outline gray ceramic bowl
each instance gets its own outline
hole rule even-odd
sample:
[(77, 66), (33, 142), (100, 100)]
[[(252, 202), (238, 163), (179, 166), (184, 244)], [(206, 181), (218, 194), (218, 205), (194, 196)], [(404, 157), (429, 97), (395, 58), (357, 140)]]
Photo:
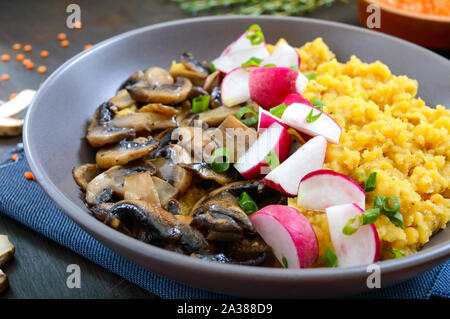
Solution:
[[(431, 52), (401, 40), (359, 28), (336, 23), (300, 18), (254, 17), (229, 16), (189, 19), (154, 25), (129, 32), (104, 41), (71, 59), (54, 72), (42, 86), (29, 109), (24, 130), (25, 150), (30, 166), (42, 187), (59, 208), (81, 227), (102, 243), (123, 256), (148, 269), (179, 281), (210, 290), (242, 296), (292, 297), (334, 296), (367, 291), (366, 280), (368, 274), (365, 267), (326, 269), (289, 270), (218, 264), (198, 260), (146, 244), (113, 230), (91, 216), (80, 198), (80, 191), (72, 178), (71, 171), (74, 166), (95, 160), (94, 153), (84, 139), (86, 126), (98, 105), (113, 94), (123, 80), (136, 70), (154, 66), (168, 67), (173, 59), (177, 59), (182, 52), (189, 51), (201, 59), (210, 60), (220, 54), (221, 50), (253, 23), (260, 24), (270, 44), (283, 37), (296, 46), (321, 36), (341, 61), (346, 61), (353, 53), (366, 62), (380, 60), (390, 66), (394, 74), (405, 74), (420, 81), (419, 95), (431, 105), (442, 104), (450, 105), (450, 91), (449, 86), (450, 62)], [(446, 260), (450, 255), (450, 228), (437, 234), (418, 254), (395, 260), (380, 262), (382, 287), (408, 279)]]

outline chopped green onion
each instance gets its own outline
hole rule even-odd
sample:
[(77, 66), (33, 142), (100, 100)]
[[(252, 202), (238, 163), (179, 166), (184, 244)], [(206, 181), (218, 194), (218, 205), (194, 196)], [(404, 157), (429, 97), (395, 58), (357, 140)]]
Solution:
[(285, 110), (286, 110), (287, 106), (285, 103), (283, 103), (275, 107), (269, 109), (271, 114), (280, 118)]
[(290, 66), (289, 68), (293, 69), (298, 71), (299, 69), (299, 67), (297, 66)]
[(378, 196), (374, 196), (374, 207), (377, 208), (381, 209), (381, 210), (383, 209), (383, 205), (385, 198), (385, 196), (376, 195)]
[(244, 68), (250, 66), (259, 66), (259, 65), (262, 61), (262, 59), (254, 57), (251, 57), (250, 59), (245, 62), (241, 65)]
[(270, 169), (273, 170), (280, 165), (280, 162), (278, 157), (274, 149), (273, 149), (265, 156), (265, 160)]
[(215, 66), (213, 62), (210, 62), (210, 69), (211, 73), (214, 73), (216, 70)]
[[(243, 123), (248, 126), (250, 126), (256, 124), (258, 121), (258, 117), (257, 113), (251, 108), (249, 107), (242, 107), (236, 114), (237, 119), (238, 119)], [(252, 116), (245, 116), (249, 114)]]
[(284, 268), (288, 268), (288, 263), (287, 259), (284, 255), (283, 253), (282, 255), (282, 263)]
[[(390, 197), (385, 197), (384, 201), (383, 202), (383, 209), (386, 214), (394, 214), (398, 212), (400, 208), (400, 204), (398, 199), (396, 197), (392, 197), (392, 196)], [(390, 203), (392, 200), (392, 209)]]
[(317, 76), (317, 73), (316, 72), (312, 72), (305, 75), (305, 76), (309, 81), (314, 80), (316, 80)]
[(323, 264), (327, 267), (337, 267), (338, 263), (338, 259), (332, 248), (329, 246), (326, 251), (324, 255), (322, 256), (322, 260)]
[(311, 109), (311, 110), (307, 117), (306, 118), (306, 122), (308, 123), (312, 123), (318, 119), (321, 115), (324, 112), (320, 111), (318, 114), (314, 115), (313, 114), (313, 109)]
[(320, 109), (324, 107), (325, 105), (325, 103), (315, 98), (313, 98), (309, 100), (311, 104), (315, 107)]
[(264, 67), (276, 67), (276, 64), (265, 64)]
[(367, 179), (366, 183), (365, 184), (364, 191), (367, 192), (373, 191), (376, 187), (376, 182), (377, 172), (372, 172)]
[[(220, 173), (228, 170), (230, 166), (230, 155), (227, 149), (225, 148), (218, 148), (213, 152), (210, 165), (213, 170)], [(220, 161), (218, 160), (220, 157)]]
[(401, 252), (393, 249), (387, 248), (389, 247), (384, 247), (387, 251), (391, 252), (394, 256), (394, 258), (400, 258), (404, 256), (405, 255)]
[(260, 26), (256, 24), (253, 25), (249, 27), (249, 28), (246, 32), (246, 38), (248, 38), (250, 40), (252, 45), (256, 45), (260, 44), (264, 41), (264, 37), (262, 32)]
[[(342, 232), (346, 235), (351, 235), (355, 233), (359, 228), (361, 226), (362, 222), (361, 223), (362, 217), (359, 215), (356, 216), (348, 221), (344, 227)], [(357, 227), (353, 227), (355, 226), (353, 225), (358, 218), (358, 223)]]
[(385, 213), (384, 211), (384, 213), (395, 226), (402, 228), (404, 228), (404, 220), (402, 214), (399, 212), (393, 213), (395, 214)]
[(238, 201), (239, 206), (240, 206), (248, 216), (250, 216), (254, 213), (258, 211), (258, 207), (256, 203), (246, 192), (242, 192), (239, 196)]
[(355, 182), (359, 183), (360, 182), (353, 177), (358, 176), (359, 176), (363, 179), (364, 183), (365, 184), (367, 180), (367, 175), (366, 177), (365, 173), (361, 172), (356, 172), (352, 174), (349, 177), (355, 181)]
[(210, 96), (208, 95), (202, 95), (204, 96), (199, 96), (194, 98), (192, 101), (192, 112), (195, 113), (200, 113), (206, 111), (209, 107), (210, 100)]
[(362, 225), (365, 225), (373, 223), (378, 219), (380, 213), (380, 209), (378, 208), (372, 208), (374, 209), (369, 209), (364, 211), (362, 215)]

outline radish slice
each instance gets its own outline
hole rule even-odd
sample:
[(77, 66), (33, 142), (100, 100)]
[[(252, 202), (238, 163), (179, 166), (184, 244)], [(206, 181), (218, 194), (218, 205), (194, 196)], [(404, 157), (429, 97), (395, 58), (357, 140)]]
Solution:
[(245, 102), (250, 99), (250, 94), (248, 84), (248, 80), (250, 72), (255, 67), (248, 67), (246, 68), (238, 67), (227, 74), (224, 78), (221, 85), (221, 93), (222, 101), (225, 106), (233, 106)]
[(282, 67), (261, 67), (251, 72), (249, 78), (250, 97), (261, 106), (266, 109), (280, 105), (290, 93), (302, 93), (306, 87), (307, 79), (298, 71), (290, 68)]
[(299, 206), (306, 209), (325, 212), (326, 208), (342, 204), (355, 203), (364, 210), (365, 206), (365, 192), (357, 183), (347, 176), (331, 170), (318, 170), (310, 173), (303, 177), (299, 185), (297, 202)]
[(347, 204), (329, 207), (326, 210), (328, 222), (331, 238), (335, 253), (338, 258), (338, 267), (346, 267), (370, 264), (378, 261), (380, 243), (376, 227), (372, 224), (360, 226), (358, 230), (353, 235), (344, 235), (343, 230), (348, 221), (357, 215), (361, 215), (363, 211), (357, 204)]
[(317, 259), (318, 255), (318, 241), (313, 229), (307, 218), (297, 210), (292, 207), (281, 205), (269, 205), (260, 210), (252, 215), (250, 219), (255, 229), (261, 236), (267, 244), (271, 246), (276, 257), (283, 266), (295, 269), (311, 267)]
[(260, 65), (263, 66), (269, 64), (274, 64), (278, 67), (295, 67), (300, 68), (300, 58), (296, 50), (288, 44), (280, 42), (276, 45), (272, 54), (263, 60)]
[(259, 110), (258, 127), (257, 131), (259, 132), (257, 133), (261, 133), (272, 124), (275, 122), (281, 125), (287, 129), (289, 128), (289, 126), (282, 122), (282, 120), (278, 117), (274, 115), (260, 107)]
[(242, 64), (246, 62), (253, 57), (263, 59), (269, 55), (269, 54), (265, 46), (257, 45), (250, 48), (233, 52), (220, 57), (213, 61), (213, 63), (216, 69), (222, 72), (227, 73), (238, 67), (241, 67)]
[(296, 196), (301, 179), (307, 174), (311, 172), (322, 168), (325, 157), (327, 143), (324, 137), (319, 136), (310, 140), (301, 147), (281, 164), (268, 174), (262, 181), (272, 188), (280, 191), (292, 197)]
[(322, 135), (330, 142), (338, 145), (342, 129), (328, 114), (322, 113), (318, 119), (311, 123), (307, 123), (306, 119), (309, 113), (313, 110), (313, 115), (319, 114), (322, 111), (311, 106), (300, 103), (294, 103), (287, 107), (282, 116), (282, 121), (294, 128), (302, 132), (312, 136)]
[[(256, 45), (253, 45), (250, 40), (246, 37), (247, 33), (247, 31), (246, 31), (235, 41), (233, 42), (222, 52), (221, 57), (238, 51), (243, 50), (249, 49), (253, 47), (259, 46), (264, 47), (267, 45), (264, 41), (260, 44)], [(255, 33), (257, 31), (251, 31), (249, 34)]]
[(299, 94), (295, 93), (288, 95), (283, 102), (286, 106), (288, 106), (294, 103), (298, 103), (305, 104), (311, 106), (313, 106), (312, 105), (309, 100), (308, 100)]
[(270, 171), (270, 169), (267, 164), (265, 158), (273, 149), (278, 157), (280, 163), (285, 160), (289, 152), (291, 140), (291, 136), (283, 126), (277, 123), (273, 123), (270, 127), (266, 129), (250, 147), (244, 155), (242, 155), (234, 165), (235, 167), (244, 178), (249, 179), (254, 179), (261, 178)]

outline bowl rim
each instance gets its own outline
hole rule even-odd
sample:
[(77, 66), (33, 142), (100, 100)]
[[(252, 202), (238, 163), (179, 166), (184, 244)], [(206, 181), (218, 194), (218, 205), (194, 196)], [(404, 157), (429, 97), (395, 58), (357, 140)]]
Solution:
[[(23, 137), (26, 159), (40, 186), (58, 208), (91, 236), (101, 243), (114, 239), (115, 245), (122, 251), (130, 251), (135, 256), (156, 259), (163, 263), (175, 265), (179, 264), (190, 265), (200, 272), (232, 275), (236, 278), (258, 277), (258, 280), (272, 280), (288, 282), (301, 281), (327, 282), (334, 279), (338, 280), (367, 277), (367, 265), (341, 268), (323, 268), (291, 269), (223, 264), (201, 260), (185, 255), (169, 251), (140, 241), (115, 230), (96, 219), (64, 195), (60, 189), (51, 180), (48, 174), (43, 168), (39, 159), (38, 152), (33, 143), (34, 137), (31, 131), (33, 120), (44, 91), (69, 67), (79, 62), (81, 58), (95, 53), (98, 49), (131, 36), (167, 27), (193, 23), (206, 23), (221, 20), (230, 20), (249, 19), (249, 16), (231, 15), (229, 16), (211, 16), (181, 19), (145, 26), (122, 33), (104, 40), (95, 45), (89, 50), (80, 52), (64, 63), (46, 79), (40, 87), (28, 108), (23, 131)], [(450, 256), (450, 242), (443, 242), (434, 247), (426, 249), (405, 257), (383, 261), (377, 263), (383, 273), (393, 272), (410, 268), (423, 266)], [(363, 28), (336, 22), (300, 17), (255, 16), (250, 19), (257, 20), (267, 20), (275, 22), (279, 20), (292, 21), (301, 21), (319, 25), (333, 26), (340, 29), (348, 29), (395, 41), (421, 51), (426, 55), (431, 55), (450, 65), (450, 61), (426, 49), (401, 39)], [(116, 252), (119, 249), (108, 247)]]
[(429, 14), (414, 12), (409, 11), (400, 9), (390, 6), (387, 4), (378, 2), (378, 0), (359, 0), (360, 3), (374, 4), (380, 6), (381, 9), (397, 15), (406, 17), (414, 19), (417, 19), (429, 22), (444, 23), (450, 23), (450, 16), (442, 16), (433, 14)]

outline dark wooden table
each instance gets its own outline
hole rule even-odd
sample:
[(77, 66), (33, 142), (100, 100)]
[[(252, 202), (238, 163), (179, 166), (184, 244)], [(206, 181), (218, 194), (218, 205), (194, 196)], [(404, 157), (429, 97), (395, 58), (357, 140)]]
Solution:
[[(0, 0), (0, 54), (6, 53), (12, 55), (9, 63), (0, 62), (0, 74), (7, 73), (11, 75), (10, 81), (0, 83), (0, 100), (7, 100), (10, 94), (28, 88), (37, 89), (47, 76), (66, 60), (82, 50), (85, 44), (93, 44), (117, 34), (139, 27), (164, 21), (189, 17), (190, 15), (180, 10), (176, 4), (162, 0), (117, 0), (99, 1), (77, 0), (76, 3), (80, 5), (83, 28), (79, 30), (68, 29), (65, 24), (67, 16), (66, 7), (72, 1), (52, 0), (30, 0), (8, 1)], [(4, 298), (155, 298), (157, 297), (59, 245), (0, 213), (0, 234), (7, 233), (16, 247), (16, 257), (2, 268), (10, 278), (10, 288), (0, 296)], [(348, 4), (339, 3), (329, 8), (322, 8), (309, 15), (310, 17), (338, 21), (359, 26), (356, 10), (356, 0), (350, 0)], [(16, 52), (11, 49), (12, 43), (31, 44), (33, 49), (27, 56), (33, 60), (36, 66), (45, 65), (48, 70), (43, 76), (34, 70), (27, 70), (14, 59)], [(81, 267), (82, 289), (69, 289), (66, 285), (67, 274), (66, 269), (69, 264), (77, 264)], [(19, 136), (15, 138), (0, 138), (0, 162), (4, 160), (12, 147), (22, 140)], [(59, 32), (66, 32), (70, 44), (68, 48), (62, 48), (56, 37)], [(47, 50), (51, 53), (48, 59), (41, 59), (39, 54), (41, 50)], [(443, 53), (448, 56), (448, 52)]]

